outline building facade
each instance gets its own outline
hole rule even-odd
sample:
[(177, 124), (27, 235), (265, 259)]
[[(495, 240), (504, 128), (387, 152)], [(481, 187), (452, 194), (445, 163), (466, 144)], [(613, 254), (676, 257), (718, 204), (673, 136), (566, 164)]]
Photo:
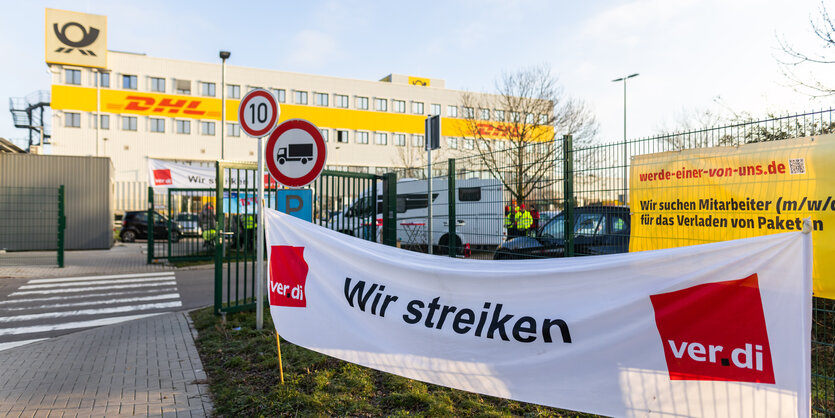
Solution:
[[(278, 98), (281, 110), (279, 121), (297, 118), (306, 119), (320, 128), (328, 144), (328, 169), (382, 173), (393, 169), (421, 165), (424, 157), (424, 119), (431, 114), (442, 114), (442, 146), (451, 157), (473, 149), (472, 139), (462, 138), (464, 109), (459, 109), (462, 92), (444, 88), (444, 80), (418, 78), (392, 74), (379, 81), (356, 80), (226, 65), (225, 86), (221, 86), (221, 64), (156, 58), (140, 54), (108, 51), (108, 67), (103, 69), (51, 63), (53, 124), (52, 150), (54, 154), (104, 156), (112, 158), (116, 171), (116, 181), (145, 181), (147, 177), (147, 158), (187, 160), (220, 160), (223, 141), (225, 160), (256, 161), (256, 141), (242, 133), (236, 116), (241, 96), (253, 88), (265, 88)], [(226, 120), (221, 122), (221, 88), (226, 90)], [(221, 129), (226, 133), (221, 142)]]

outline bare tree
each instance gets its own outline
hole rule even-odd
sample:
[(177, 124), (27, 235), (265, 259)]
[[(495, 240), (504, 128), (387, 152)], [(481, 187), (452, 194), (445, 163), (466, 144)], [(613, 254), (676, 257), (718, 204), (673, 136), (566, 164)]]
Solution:
[(547, 65), (538, 65), (502, 75), (496, 82), (497, 94), (485, 95), (463, 94), (461, 101), (463, 121), (460, 134), (466, 141), (472, 139), (474, 143), (472, 152), (481, 167), (469, 168), (490, 172), (492, 176), (500, 180), (513, 199), (524, 202), (534, 190), (548, 187), (560, 179), (561, 173), (556, 173), (558, 160), (562, 155), (562, 136), (568, 134), (573, 135), (575, 146), (589, 145), (595, 138), (598, 128), (597, 120), (583, 101), (566, 97), (557, 79)]
[[(820, 68), (829, 64), (835, 64), (835, 56), (832, 51), (835, 47), (835, 23), (830, 17), (822, 0), (820, 7), (820, 14), (817, 19), (809, 18), (813, 33), (820, 43), (820, 51), (814, 52), (808, 52), (800, 51), (784, 39), (778, 38), (778, 43), (784, 54), (784, 58), (777, 58), (783, 67), (784, 74), (793, 83), (796, 90), (814, 97), (822, 97), (835, 95), (835, 87), (826, 85), (811, 74), (816, 69), (822, 74), (826, 74), (826, 67)], [(799, 75), (796, 71), (810, 68), (809, 74)]]

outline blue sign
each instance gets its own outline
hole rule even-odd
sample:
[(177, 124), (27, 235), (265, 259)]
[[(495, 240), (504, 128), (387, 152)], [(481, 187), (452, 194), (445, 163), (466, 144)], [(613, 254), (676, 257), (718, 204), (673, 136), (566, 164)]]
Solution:
[[(276, 210), (307, 221), (312, 223), (313, 215), (313, 198), (312, 190), (308, 189), (299, 189), (297, 190), (285, 189), (275, 191), (265, 192), (265, 197), (268, 207), (272, 208), (274, 204)], [(256, 193), (248, 192), (229, 192), (224, 193), (223, 204), (223, 210), (225, 214), (257, 214), (257, 198)]]

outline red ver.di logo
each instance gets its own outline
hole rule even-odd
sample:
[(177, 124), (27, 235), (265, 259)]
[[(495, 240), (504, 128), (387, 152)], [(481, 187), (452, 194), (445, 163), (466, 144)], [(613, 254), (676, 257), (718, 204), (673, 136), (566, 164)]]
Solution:
[(698, 380), (764, 383), (775, 383), (769, 342), (757, 277), (756, 273), (743, 279), (698, 285), (673, 292), (649, 296), (655, 312), (656, 325), (662, 340), (670, 380)]
[(153, 170), (154, 182), (156, 186), (172, 185), (173, 182), (170, 169), (156, 169), (158, 170)]
[(304, 247), (282, 246), (272, 246), (270, 256), (269, 302), (271, 306), (306, 307), (305, 284), (308, 271), (308, 266), (303, 257)]

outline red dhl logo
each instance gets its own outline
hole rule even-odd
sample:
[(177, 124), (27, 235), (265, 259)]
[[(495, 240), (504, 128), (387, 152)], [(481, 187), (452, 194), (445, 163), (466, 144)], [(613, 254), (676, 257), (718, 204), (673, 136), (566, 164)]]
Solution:
[(477, 125), (478, 133), (483, 137), (505, 137), (509, 136), (512, 131), (512, 127), (510, 126), (496, 125), (488, 123), (478, 123)]
[(130, 101), (123, 109), (137, 111), (150, 111), (156, 113), (162, 113), (177, 114), (181, 111), (185, 115), (201, 116), (207, 113), (202, 110), (196, 110), (203, 101), (197, 100), (192, 100), (164, 98), (158, 102), (153, 97), (130, 95), (125, 98)]

